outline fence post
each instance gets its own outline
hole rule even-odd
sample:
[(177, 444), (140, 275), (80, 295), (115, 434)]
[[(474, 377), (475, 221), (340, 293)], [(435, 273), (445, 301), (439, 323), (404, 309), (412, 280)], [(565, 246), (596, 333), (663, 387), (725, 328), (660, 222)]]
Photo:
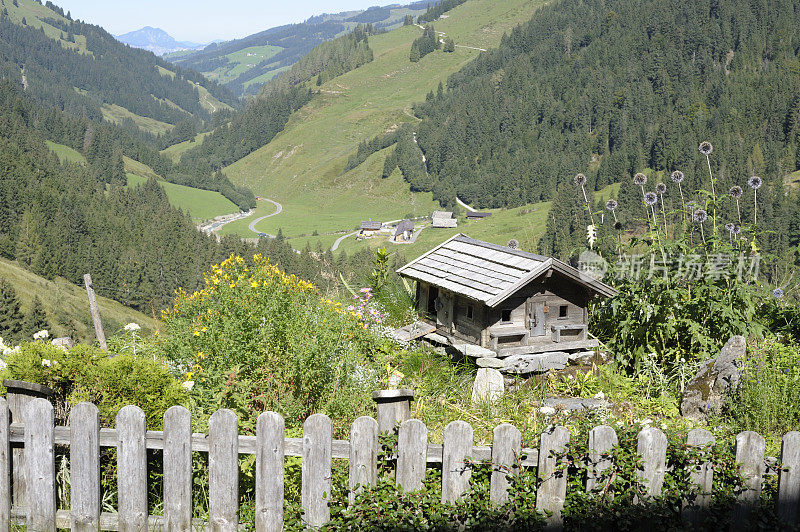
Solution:
[(388, 389), (386, 390), (378, 390), (373, 392), (373, 399), (376, 403), (377, 407), (377, 420), (380, 432), (388, 432), (393, 430), (396, 423), (401, 423), (410, 418), (410, 406), (413, 399), (413, 390), (409, 389)]
[[(699, 491), (692, 500), (684, 501), (684, 517), (689, 523), (697, 524), (699, 520), (701, 512), (710, 505), (713, 479), (713, 465), (709, 460), (700, 464), (696, 465), (690, 473), (690, 479), (699, 489)], [(705, 448), (711, 448), (715, 443), (715, 438), (709, 431), (702, 429), (693, 429), (688, 433), (687, 440), (688, 447)]]
[(163, 458), (163, 489), (164, 511), (164, 529), (168, 531), (182, 531), (191, 529), (192, 509), (192, 452), (191, 413), (183, 406), (172, 406), (164, 413), (163, 420), (164, 443)]
[(118, 510), (119, 528), (121, 532), (131, 531), (136, 532), (146, 529), (148, 516), (147, 495), (146, 423), (145, 413), (137, 406), (130, 405), (122, 408), (116, 418), (118, 437), (117, 453), (118, 493), (119, 506)]
[(508, 500), (509, 476), (515, 476), (519, 474), (521, 449), (521, 432), (514, 426), (504, 422), (493, 430), (492, 451), (492, 471), (490, 483), (490, 499), (493, 504), (501, 505)]
[(10, 414), (7, 402), (5, 398), (0, 397), (0, 530), (9, 530), (11, 523), (11, 501), (12, 497), (10, 477), (10, 465), (11, 453), (9, 428), (10, 422)]
[(256, 449), (256, 478), (255, 523), (257, 532), (280, 532), (283, 528), (284, 480), (284, 459), (285, 423), (282, 416), (274, 412), (266, 412), (259, 415), (257, 422)]
[(422, 488), (427, 464), (428, 429), (421, 420), (412, 419), (403, 422), (400, 426), (398, 438), (398, 455), (397, 462), (396, 483), (406, 491), (415, 491)]
[(331, 515), (328, 502), (331, 492), (332, 442), (332, 423), (329, 417), (323, 414), (314, 414), (305, 421), (303, 427), (303, 442), (301, 504), (304, 510), (303, 519), (309, 526), (320, 526), (326, 523)]
[(28, 404), (23, 413), (25, 428), (24, 442), (26, 455), (27, 503), (27, 530), (38, 531), (56, 531), (56, 508), (54, 445), (54, 414), (52, 404), (43, 398), (36, 398)]
[(800, 502), (800, 432), (794, 431), (788, 433), (783, 437), (781, 449), (781, 463), (782, 467), (779, 473), (777, 512), (779, 519), (786, 525), (796, 525), (798, 518), (798, 506)]
[[(589, 463), (586, 485), (587, 492), (594, 492), (600, 487), (598, 482), (604, 471), (613, 465), (610, 457), (602, 457), (614, 447), (618, 445), (618, 437), (615, 431), (612, 427), (606, 425), (602, 425), (592, 429), (589, 433), (588, 445), (589, 451), (588, 459)], [(606, 487), (602, 487), (604, 492)]]
[(473, 445), (473, 429), (470, 424), (464, 421), (453, 421), (446, 426), (444, 431), (442, 469), (442, 502), (456, 502), (468, 488), (471, 475), (471, 467), (465, 459), (471, 454)]
[(566, 470), (559, 470), (559, 462), (555, 456), (550, 456), (553, 452), (557, 453), (564, 452), (570, 436), (569, 432), (564, 426), (556, 426), (548, 429), (542, 433), (538, 461), (538, 474), (541, 481), (536, 497), (536, 510), (552, 513), (548, 518), (547, 529), (552, 530), (564, 528), (561, 513), (566, 498), (567, 474)]
[(659, 429), (652, 427), (648, 427), (639, 432), (637, 439), (637, 452), (641, 458), (642, 462), (642, 469), (638, 472), (641, 479), (646, 488), (646, 496), (656, 496), (661, 494), (666, 470), (666, 455), (667, 439), (665, 434)]
[[(24, 411), (27, 405), (36, 398), (43, 398), (49, 400), (53, 397), (54, 391), (41, 384), (24, 381), (5, 379), (2, 384), (7, 390), (7, 401), (10, 414), (10, 423), (22, 423)], [(22, 445), (14, 444), (11, 451), (11, 472), (13, 479), (13, 504), (18, 512), (24, 511), (26, 494), (25, 471), (25, 454)]]
[(355, 420), (351, 427), (350, 438), (349, 483), (349, 502), (353, 503), (357, 494), (361, 491), (364, 486), (370, 486), (375, 484), (377, 480), (377, 459), (379, 426), (376, 420), (370, 417), (364, 416)]
[(735, 456), (736, 462), (744, 479), (743, 491), (738, 497), (737, 503), (734, 509), (731, 530), (747, 530), (748, 522), (752, 509), (758, 505), (761, 492), (761, 486), (764, 463), (765, 442), (762, 436), (752, 431), (746, 431), (737, 435), (735, 446)]
[(83, 402), (73, 407), (69, 417), (70, 437), (70, 494), (71, 528), (78, 531), (95, 531), (100, 529), (100, 518), (101, 510), (100, 499), (101, 495), (100, 476), (100, 449), (99, 436), (100, 424), (98, 408), (93, 403)]
[(224, 532), (237, 530), (238, 524), (238, 421), (235, 413), (228, 409), (221, 409), (212, 414), (209, 420), (209, 519), (212, 530)]

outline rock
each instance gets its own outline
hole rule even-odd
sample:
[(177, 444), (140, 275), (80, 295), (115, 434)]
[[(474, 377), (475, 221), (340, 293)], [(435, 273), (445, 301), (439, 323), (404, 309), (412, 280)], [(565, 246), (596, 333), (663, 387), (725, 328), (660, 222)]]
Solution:
[(483, 357), (488, 358), (496, 358), (498, 354), (494, 351), (477, 345), (463, 343), (461, 344), (453, 344), (453, 348), (462, 354), (474, 358), (479, 358)]
[(504, 382), (502, 374), (496, 369), (490, 368), (479, 368), (473, 385), (471, 398), (472, 402), (478, 404), (488, 402), (494, 402), (501, 398), (504, 392)]
[(546, 372), (550, 370), (560, 370), (565, 368), (569, 361), (569, 355), (565, 352), (548, 352), (546, 353), (527, 355), (516, 355), (504, 359), (505, 366), (500, 370), (507, 373), (522, 374)]
[(592, 364), (596, 354), (594, 351), (584, 351), (580, 352), (569, 354), (569, 365), (584, 365), (588, 366)]
[(544, 405), (562, 411), (574, 411), (591, 410), (599, 408), (607, 408), (611, 406), (611, 403), (602, 399), (592, 398), (546, 398), (543, 402)]
[(556, 413), (556, 409), (550, 406), (544, 406), (539, 409), (540, 413), (546, 416), (554, 415)]
[(64, 348), (68, 350), (74, 347), (74, 341), (69, 337), (61, 337), (51, 340), (52, 345)]
[(489, 368), (498, 369), (503, 368), (506, 364), (505, 360), (497, 358), (482, 357), (475, 360), (478, 367), (485, 368)]
[(720, 412), (724, 404), (726, 395), (738, 388), (740, 377), (740, 369), (746, 361), (746, 339), (742, 336), (735, 336), (730, 338), (716, 358), (706, 361), (686, 386), (681, 403), (681, 415), (692, 418), (701, 418), (710, 414)]

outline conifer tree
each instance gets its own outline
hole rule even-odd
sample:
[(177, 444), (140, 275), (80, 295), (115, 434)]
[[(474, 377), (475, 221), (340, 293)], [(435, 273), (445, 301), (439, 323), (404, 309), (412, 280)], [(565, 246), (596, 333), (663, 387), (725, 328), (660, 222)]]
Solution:
[(24, 317), (20, 309), (20, 305), (13, 287), (9, 282), (4, 279), (0, 279), (0, 337), (3, 337), (6, 342), (19, 340), (22, 332)]
[(31, 310), (25, 317), (23, 323), (23, 332), (26, 337), (30, 337), (37, 332), (42, 330), (46, 330), (50, 328), (47, 318), (47, 315), (41, 300), (37, 294), (33, 300)]

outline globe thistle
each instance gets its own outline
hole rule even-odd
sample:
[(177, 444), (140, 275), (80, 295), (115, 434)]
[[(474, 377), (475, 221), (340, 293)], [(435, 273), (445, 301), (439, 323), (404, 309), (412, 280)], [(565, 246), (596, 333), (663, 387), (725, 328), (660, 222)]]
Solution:
[(756, 190), (757, 190), (762, 186), (763, 182), (761, 178), (757, 176), (752, 176), (748, 181), (748, 185), (751, 189)]
[(633, 183), (638, 186), (644, 186), (647, 182), (647, 176), (640, 172), (634, 175), (633, 179)]
[(679, 184), (684, 180), (685, 176), (683, 172), (679, 170), (673, 171), (670, 177), (672, 181)]
[(780, 288), (775, 288), (777, 289), (773, 290), (773, 296), (778, 299), (782, 298), (784, 295), (784, 291)]
[(734, 236), (738, 236), (741, 232), (741, 227), (737, 225), (734, 228), (733, 232)]
[(740, 199), (741, 198), (743, 194), (743, 190), (740, 186), (736, 185), (732, 187), (731, 187), (729, 192), (730, 196), (736, 199)]
[(693, 220), (696, 222), (701, 224), (707, 221), (708, 215), (706, 211), (702, 209), (698, 209), (693, 212)]
[(656, 204), (658, 200), (658, 198), (655, 192), (648, 192), (644, 194), (644, 200), (647, 205), (652, 207), (652, 206)]
[(618, 207), (618, 203), (617, 201), (613, 199), (609, 199), (606, 203), (606, 207), (609, 211), (614, 212)]
[(708, 156), (713, 152), (713, 146), (710, 142), (706, 141), (703, 141), (699, 146), (699, 150), (703, 155)]
[(662, 195), (666, 193), (667, 189), (666, 185), (663, 183), (658, 183), (656, 186), (656, 192), (660, 195)]
[(726, 225), (725, 223), (725, 228), (729, 233), (733, 234), (735, 230), (736, 227), (735, 224), (731, 223), (727, 223)]
[(576, 186), (583, 187), (587, 183), (587, 179), (585, 175), (581, 173), (578, 173), (574, 178), (574, 183)]
[(686, 206), (691, 213), (699, 208), (699, 204), (695, 201), (691, 200), (686, 203)]

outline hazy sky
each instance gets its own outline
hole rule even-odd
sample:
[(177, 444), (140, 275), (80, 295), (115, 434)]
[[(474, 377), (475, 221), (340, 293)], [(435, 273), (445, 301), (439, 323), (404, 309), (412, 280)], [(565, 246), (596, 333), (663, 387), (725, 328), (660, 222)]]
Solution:
[(367, 8), (373, 5), (389, 5), (393, 0), (337, 0), (333, 1), (315, 0), (151, 0), (53, 0), (56, 4), (71, 12), (73, 18), (100, 25), (113, 34), (118, 35), (147, 26), (162, 28), (178, 40), (201, 42), (209, 42), (216, 39), (229, 39), (243, 37), (275, 26), (302, 21), (314, 15)]

